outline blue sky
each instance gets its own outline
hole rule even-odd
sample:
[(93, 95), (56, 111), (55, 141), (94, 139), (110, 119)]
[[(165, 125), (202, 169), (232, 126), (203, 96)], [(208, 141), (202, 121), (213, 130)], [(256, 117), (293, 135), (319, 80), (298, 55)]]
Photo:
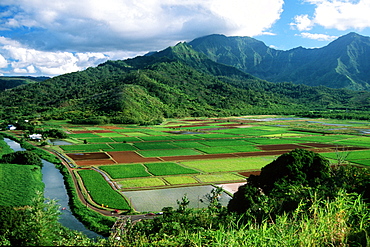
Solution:
[(10, 75), (53, 76), (81, 70), (91, 66), (95, 66), (107, 60), (126, 59), (152, 51), (158, 51), (182, 41), (190, 41), (198, 37), (216, 33), (231, 36), (246, 36), (253, 37), (276, 49), (286, 50), (301, 46), (308, 48), (316, 48), (325, 46), (335, 39), (350, 32), (356, 32), (365, 36), (370, 36), (370, 0), (103, 0), (0, 0), (0, 75)]

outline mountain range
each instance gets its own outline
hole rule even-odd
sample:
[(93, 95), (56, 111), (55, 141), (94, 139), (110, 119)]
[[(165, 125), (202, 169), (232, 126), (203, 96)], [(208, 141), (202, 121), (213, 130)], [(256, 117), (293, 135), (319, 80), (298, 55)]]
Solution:
[[(316, 73), (308, 73), (293, 60), (297, 58), (302, 65), (303, 54), (309, 49), (299, 48), (284, 52), (275, 50), (254, 39), (245, 37), (225, 37), (218, 34), (197, 39), (189, 43), (181, 43), (158, 52), (125, 60), (109, 61), (82, 71), (65, 74), (42, 81), (12, 88), (0, 93), (0, 119), (17, 119), (21, 116), (36, 118), (72, 119), (75, 123), (129, 123), (152, 124), (161, 122), (163, 118), (199, 116), (214, 117), (249, 114), (302, 114), (313, 110), (324, 111), (336, 109), (367, 110), (370, 105), (370, 91), (355, 91), (344, 88), (333, 89), (326, 86), (309, 86), (299, 82), (287, 82), (275, 83), (260, 78), (262, 73), (267, 77), (272, 74), (288, 75), (288, 66), (292, 68), (291, 78), (296, 73), (304, 80)], [(355, 34), (350, 34), (333, 42), (326, 47), (310, 51), (323, 54), (328, 47), (342, 47), (341, 42), (348, 45), (349, 39), (364, 38)], [(279, 57), (286, 57), (286, 64), (280, 63), (280, 70), (272, 67)], [(352, 63), (360, 72), (366, 67), (366, 62)], [(330, 63), (316, 65), (317, 68), (332, 67)], [(306, 60), (313, 65), (315, 60), (311, 54)], [(247, 52), (254, 50), (252, 63)], [(269, 64), (270, 68), (263, 71), (262, 64)], [(341, 79), (341, 74), (329, 73), (324, 76), (334, 75)], [(245, 73), (246, 67), (258, 72)], [(239, 51), (231, 49), (237, 42)], [(343, 70), (350, 71), (349, 66), (342, 65)], [(367, 53), (365, 45), (361, 50), (363, 55)], [(201, 48), (208, 47), (208, 51), (200, 52)], [(243, 42), (250, 45), (241, 49)], [(365, 58), (357, 52), (357, 57)], [(343, 50), (338, 48), (337, 55)], [(335, 59), (326, 57), (327, 61)], [(224, 42), (222, 49), (220, 40)], [(367, 84), (362, 82), (364, 89)], [(333, 53), (334, 48), (330, 48)]]
[(300, 47), (285, 51), (277, 50), (267, 46), (262, 42), (250, 37), (228, 37), (221, 35), (211, 35), (195, 39), (189, 43), (193, 49), (204, 54), (213, 61), (235, 67), (247, 73), (249, 73), (259, 78), (274, 82), (292, 82), (296, 84), (303, 84), (311, 86), (317, 86), (321, 85), (333, 88), (346, 88), (354, 90), (370, 90), (370, 38), (354, 33), (350, 33), (340, 37), (324, 47), (320, 48), (308, 49)]

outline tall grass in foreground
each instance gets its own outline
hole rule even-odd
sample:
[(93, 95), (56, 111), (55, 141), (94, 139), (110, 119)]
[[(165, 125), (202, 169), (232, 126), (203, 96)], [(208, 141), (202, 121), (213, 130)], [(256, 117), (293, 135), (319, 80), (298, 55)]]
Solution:
[[(221, 224), (217, 227), (211, 227), (195, 230), (180, 224), (178, 228), (178, 234), (161, 234), (162, 228), (158, 232), (147, 235), (141, 235), (136, 231), (134, 236), (124, 236), (122, 244), (126, 246), (241, 246), (290, 246), (369, 246), (370, 242), (369, 234), (370, 226), (370, 209), (362, 200), (360, 196), (353, 194), (348, 194), (341, 192), (335, 200), (331, 201), (321, 200), (314, 200), (307, 202), (302, 202), (296, 211), (290, 214), (279, 216), (275, 220), (270, 219), (265, 221), (261, 224), (256, 224), (253, 220), (242, 223), (239, 221), (230, 221), (229, 223)], [(307, 210), (307, 205), (312, 204)], [(178, 222), (171, 222), (175, 225)]]

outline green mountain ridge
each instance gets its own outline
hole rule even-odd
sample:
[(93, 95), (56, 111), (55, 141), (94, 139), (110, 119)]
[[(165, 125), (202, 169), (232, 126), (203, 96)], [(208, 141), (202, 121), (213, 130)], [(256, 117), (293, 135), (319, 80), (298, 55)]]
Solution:
[(22, 85), (31, 83), (35, 83), (43, 81), (49, 79), (49, 77), (41, 77), (21, 76), (0, 76), (0, 91), (1, 91), (12, 88)]
[(20, 116), (41, 116), (45, 118), (84, 120), (83, 122), (102, 123), (109, 121), (115, 123), (132, 123), (151, 124), (161, 122), (164, 117), (168, 118), (175, 117), (225, 116), (249, 114), (291, 114), (305, 112), (316, 109), (342, 108), (357, 109), (369, 107), (369, 94), (365, 92), (359, 94), (352, 91), (339, 89), (335, 90), (325, 87), (312, 87), (287, 83), (274, 83), (259, 79), (234, 67), (215, 62), (195, 50), (189, 45), (185, 43), (180, 43), (175, 46), (153, 54), (124, 60), (108, 61), (96, 67), (92, 67), (82, 71), (62, 75), (40, 82), (10, 89), (0, 93), (1, 110), (0, 114), (2, 118), (16, 118)]
[(308, 49), (300, 47), (285, 51), (274, 49), (267, 46), (262, 42), (250, 37), (227, 37), (223, 35), (211, 35), (195, 39), (189, 43), (196, 51), (201, 52), (214, 61), (235, 67), (247, 73), (266, 80), (274, 82), (292, 82), (296, 84), (303, 84), (311, 86), (318, 86), (322, 85), (332, 88), (345, 88), (355, 90), (370, 90), (370, 62), (368, 58), (370, 55), (370, 38), (354, 33), (350, 33), (335, 40), (323, 48)]

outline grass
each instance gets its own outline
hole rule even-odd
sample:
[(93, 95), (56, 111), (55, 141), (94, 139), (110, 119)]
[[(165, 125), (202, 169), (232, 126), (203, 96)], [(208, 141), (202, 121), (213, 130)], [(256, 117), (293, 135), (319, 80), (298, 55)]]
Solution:
[(76, 134), (69, 134), (69, 137), (74, 138), (80, 139), (91, 138), (99, 138), (100, 136), (96, 134), (90, 133), (80, 133)]
[(268, 156), (264, 157), (253, 157), (233, 158), (221, 159), (205, 160), (189, 161), (185, 161), (181, 162), (184, 166), (200, 170), (207, 173), (218, 172), (241, 171), (260, 170), (264, 166), (270, 163), (274, 160), (274, 156)]
[(353, 163), (366, 166), (370, 166), (370, 159), (366, 159), (368, 160), (358, 160), (352, 161)]
[(159, 178), (143, 178), (139, 179), (130, 179), (122, 180), (118, 182), (122, 187), (122, 189), (134, 188), (147, 187), (163, 186), (166, 185), (164, 181)]
[(345, 151), (341, 152), (325, 153), (320, 154), (325, 157), (333, 159), (337, 159), (338, 155), (347, 158), (344, 160), (350, 161), (359, 160), (370, 159), (370, 150), (365, 150), (361, 151)]
[[(145, 141), (165, 141), (172, 140), (172, 138), (168, 136), (143, 136), (139, 138)], [(151, 132), (150, 134), (152, 134)]]
[(156, 176), (176, 175), (183, 174), (193, 174), (198, 173), (200, 172), (193, 169), (192, 169), (184, 167), (175, 163), (165, 163), (161, 162), (163, 163), (148, 163), (144, 165), (148, 168), (148, 172)]
[[(108, 145), (110, 146), (114, 149), (113, 151), (132, 151), (137, 149), (133, 146), (129, 144), (123, 143), (112, 143)], [(111, 151), (113, 150), (109, 150)]]
[(228, 146), (240, 146), (250, 144), (249, 142), (246, 142), (242, 140), (238, 140), (230, 139), (224, 140), (220, 139), (222, 140), (203, 141), (200, 141), (198, 142), (207, 146), (213, 147)]
[(130, 178), (139, 177), (146, 177), (151, 176), (146, 170), (144, 166), (140, 164), (130, 164), (126, 165), (113, 165), (101, 166), (98, 168), (108, 173), (111, 178), (114, 179)]
[(141, 143), (136, 143), (133, 145), (139, 149), (144, 150), (162, 149), (178, 149), (179, 147), (174, 145), (170, 143), (156, 142), (145, 142)]
[(118, 133), (98, 133), (99, 136), (104, 137), (122, 137), (122, 134)]
[(135, 137), (112, 137), (113, 140), (117, 142), (140, 142), (141, 140)]
[(59, 147), (68, 152), (73, 151), (85, 151), (87, 152), (99, 150), (107, 150), (112, 149), (111, 147), (106, 144), (85, 144), (81, 145), (63, 145)]
[(89, 138), (88, 141), (90, 143), (107, 143), (114, 142), (111, 138), (107, 138), (101, 137), (103, 138)]
[(206, 146), (198, 142), (188, 141), (175, 141), (177, 142), (173, 142), (173, 144), (179, 147), (184, 148), (191, 148), (206, 147)]
[(221, 173), (217, 174), (213, 174), (197, 175), (196, 178), (202, 182), (205, 183), (212, 183), (219, 182), (234, 181), (245, 180), (245, 177), (231, 173)]
[(40, 167), (28, 165), (4, 164), (0, 164), (0, 205), (5, 206), (23, 206), (32, 204), (32, 200), (35, 196), (37, 191), (43, 192), (44, 188), (44, 184), (42, 182), (42, 175)]
[(198, 179), (197, 181), (195, 178), (188, 176), (169, 176), (164, 178), (169, 184), (173, 185), (190, 184), (198, 183)]
[(198, 147), (196, 149), (207, 154), (217, 154), (228, 153), (232, 153), (236, 151), (228, 147)]
[(130, 208), (126, 200), (106, 182), (102, 175), (95, 171), (91, 170), (81, 170), (77, 172), (81, 177), (85, 187), (94, 201), (100, 205), (104, 205), (107, 207), (117, 209), (126, 210)]
[(197, 155), (198, 155), (202, 154), (192, 149), (168, 149), (166, 150), (146, 150), (138, 151), (138, 153), (145, 157), (159, 157), (178, 156)]
[(261, 150), (251, 145), (246, 145), (242, 146), (231, 146), (227, 148), (229, 148), (235, 152), (260, 152)]

